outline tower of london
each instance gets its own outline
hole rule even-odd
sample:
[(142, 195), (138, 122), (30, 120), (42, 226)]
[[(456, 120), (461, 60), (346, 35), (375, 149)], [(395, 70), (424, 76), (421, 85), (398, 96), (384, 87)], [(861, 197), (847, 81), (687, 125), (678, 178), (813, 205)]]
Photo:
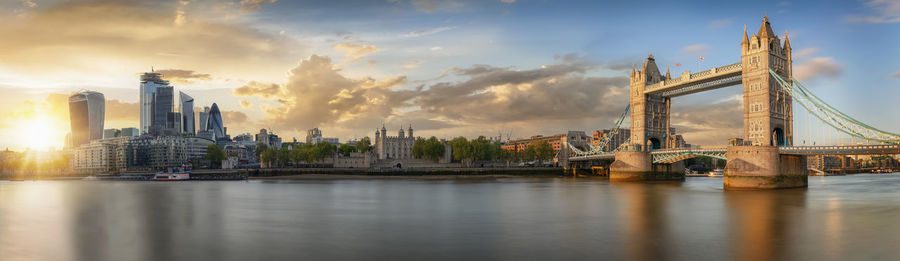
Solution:
[(402, 126), (398, 132), (398, 136), (388, 136), (386, 128), (382, 126), (381, 130), (376, 130), (375, 137), (375, 151), (379, 159), (413, 159), (412, 150), (413, 145), (415, 142), (415, 138), (411, 124), (408, 129), (408, 133), (405, 134)]

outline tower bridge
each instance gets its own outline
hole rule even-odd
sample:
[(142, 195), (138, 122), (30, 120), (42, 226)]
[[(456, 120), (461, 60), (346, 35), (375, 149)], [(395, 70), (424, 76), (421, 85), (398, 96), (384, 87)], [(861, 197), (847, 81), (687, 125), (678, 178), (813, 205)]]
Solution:
[[(871, 155), (900, 154), (900, 134), (883, 131), (865, 124), (841, 112), (813, 94), (792, 76), (792, 49), (786, 32), (783, 39), (774, 33), (768, 17), (764, 16), (758, 32), (749, 37), (745, 26), (741, 44), (741, 54), (739, 62), (695, 73), (683, 72), (680, 77), (673, 78), (669, 70), (662, 75), (651, 53), (638, 69), (633, 67), (630, 76), (629, 106), (618, 120), (611, 135), (607, 135), (600, 145), (585, 150), (568, 144), (564, 148), (567, 153), (561, 153), (561, 160), (568, 168), (593, 161), (614, 160), (609, 166), (611, 180), (684, 180), (683, 160), (701, 156), (727, 159), (724, 184), (726, 189), (771, 189), (801, 187), (807, 187), (806, 155)], [(736, 85), (742, 85), (744, 136), (729, 146), (710, 148), (675, 148), (675, 140), (670, 128), (670, 111), (672, 98)], [(882, 143), (878, 145), (836, 146), (794, 146), (793, 107), (795, 102), (835, 130), (863, 140)], [(625, 121), (626, 116), (630, 116), (631, 134), (625, 144), (611, 151), (603, 150)]]

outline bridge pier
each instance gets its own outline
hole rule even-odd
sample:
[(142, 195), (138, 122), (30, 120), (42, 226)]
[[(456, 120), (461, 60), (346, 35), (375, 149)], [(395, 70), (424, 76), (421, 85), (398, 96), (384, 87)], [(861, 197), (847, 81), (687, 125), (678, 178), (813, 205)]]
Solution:
[(727, 149), (727, 161), (725, 169), (724, 189), (771, 189), (804, 188), (808, 186), (807, 166), (806, 157), (801, 155), (792, 155), (780, 154), (777, 146), (732, 146)]
[(667, 164), (658, 164), (654, 165), (652, 162), (652, 157), (649, 151), (641, 150), (624, 150), (615, 152), (615, 161), (609, 166), (609, 175), (610, 181), (683, 181), (685, 178), (683, 170), (683, 163)]

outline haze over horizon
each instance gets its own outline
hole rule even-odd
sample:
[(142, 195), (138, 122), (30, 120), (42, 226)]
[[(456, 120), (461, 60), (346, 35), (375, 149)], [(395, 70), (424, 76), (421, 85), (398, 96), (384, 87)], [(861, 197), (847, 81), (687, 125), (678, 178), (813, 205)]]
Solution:
[[(153, 1), (74, 0), (64, 1), (19, 0), (0, 2), (0, 91), (0, 149), (61, 147), (69, 128), (66, 97), (74, 91), (87, 88), (106, 95), (106, 128), (138, 127), (138, 76), (153, 69), (171, 81), (176, 90), (192, 95), (198, 108), (218, 103), (230, 134), (255, 133), (261, 128), (273, 130), (287, 141), (304, 138), (306, 128), (320, 127), (326, 136), (345, 140), (370, 136), (384, 123), (392, 136), (402, 126), (412, 125), (417, 135), (444, 138), (508, 135), (514, 138), (554, 134), (569, 130), (591, 131), (611, 127), (627, 103), (629, 72), (652, 52), (663, 71), (668, 67), (674, 76), (739, 62), (742, 31), (757, 32), (765, 13), (782, 39), (786, 30), (794, 50), (794, 75), (830, 104), (880, 129), (899, 131), (900, 123), (882, 112), (899, 111), (900, 79), (900, 49), (896, 45), (900, 31), (900, 0), (802, 2), (792, 1), (657, 3), (632, 3), (584, 1), (557, 2), (520, 0), (469, 1), (459, 0), (312, 1), (245, 0)], [(672, 108), (672, 124), (689, 144), (724, 144), (728, 138), (742, 136), (740, 86), (676, 98)], [(48, 138), (44, 143), (27, 140), (35, 135)]]

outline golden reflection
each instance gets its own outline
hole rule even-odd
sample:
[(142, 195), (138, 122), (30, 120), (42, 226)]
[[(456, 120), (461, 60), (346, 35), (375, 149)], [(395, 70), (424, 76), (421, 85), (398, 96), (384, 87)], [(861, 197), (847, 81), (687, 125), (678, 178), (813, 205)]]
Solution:
[(789, 204), (803, 202), (805, 190), (780, 190), (778, 191), (726, 191), (725, 194), (730, 223), (727, 229), (731, 231), (732, 252), (735, 259), (752, 261), (761, 260), (783, 260), (789, 256), (784, 250), (792, 244), (789, 234), (796, 226), (802, 225), (795, 222), (798, 218), (791, 216)]
[(622, 188), (626, 206), (625, 210), (621, 212), (626, 223), (624, 236), (627, 247), (627, 260), (663, 260), (667, 258), (669, 252), (666, 248), (668, 244), (667, 234), (666, 199), (663, 194), (665, 189), (660, 186), (666, 184), (618, 183), (614, 183), (617, 188)]

